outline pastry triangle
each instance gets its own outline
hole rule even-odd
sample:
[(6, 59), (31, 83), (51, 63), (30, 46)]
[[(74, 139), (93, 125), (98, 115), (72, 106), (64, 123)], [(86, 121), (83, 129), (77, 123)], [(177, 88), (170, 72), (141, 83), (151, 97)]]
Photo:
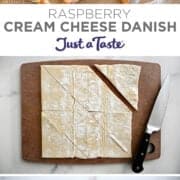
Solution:
[(139, 79), (140, 75), (141, 67), (136, 65), (124, 64), (106, 65), (97, 65), (97, 64), (95, 65), (105, 76), (116, 88), (128, 101), (137, 111), (138, 109), (138, 98), (139, 100), (138, 89)]

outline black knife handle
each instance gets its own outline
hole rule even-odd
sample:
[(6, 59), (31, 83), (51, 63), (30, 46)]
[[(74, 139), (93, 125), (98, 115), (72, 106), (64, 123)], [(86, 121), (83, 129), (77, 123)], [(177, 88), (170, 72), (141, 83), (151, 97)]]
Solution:
[(146, 133), (145, 133), (141, 142), (137, 153), (134, 159), (133, 160), (132, 166), (132, 170), (137, 173), (141, 172), (144, 168), (143, 169), (143, 164), (146, 154), (150, 138), (150, 134)]

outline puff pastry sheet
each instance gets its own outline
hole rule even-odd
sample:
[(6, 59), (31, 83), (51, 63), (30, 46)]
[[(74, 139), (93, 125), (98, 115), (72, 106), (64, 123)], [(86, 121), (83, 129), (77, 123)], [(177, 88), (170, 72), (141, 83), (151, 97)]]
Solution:
[[(93, 71), (89, 66), (81, 65), (41, 65), (41, 92), (42, 110), (41, 114), (42, 132), (42, 157), (47, 158), (80, 158), (84, 159), (102, 157), (116, 158), (131, 157), (131, 131), (132, 113), (129, 109), (108, 87)], [(138, 100), (138, 82), (140, 70), (140, 67), (132, 65), (125, 65), (117, 65), (98, 66), (115, 84), (124, 94), (127, 99), (137, 108)], [(129, 87), (136, 93), (131, 96)], [(118, 79), (121, 81), (117, 83)], [(120, 86), (122, 81), (122, 86)]]

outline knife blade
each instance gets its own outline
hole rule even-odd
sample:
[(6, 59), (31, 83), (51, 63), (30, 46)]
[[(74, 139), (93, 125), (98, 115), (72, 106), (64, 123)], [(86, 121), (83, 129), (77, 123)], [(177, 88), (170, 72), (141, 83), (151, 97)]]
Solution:
[(147, 150), (149, 143), (151, 134), (160, 130), (164, 117), (167, 107), (169, 97), (170, 85), (170, 75), (167, 75), (167, 76), (164, 81), (156, 99), (155, 103), (150, 116), (148, 123), (147, 123), (145, 132), (139, 147), (139, 149), (134, 159), (133, 160), (132, 166), (132, 170), (137, 173), (141, 172), (144, 168), (143, 169), (143, 164), (147, 151)]

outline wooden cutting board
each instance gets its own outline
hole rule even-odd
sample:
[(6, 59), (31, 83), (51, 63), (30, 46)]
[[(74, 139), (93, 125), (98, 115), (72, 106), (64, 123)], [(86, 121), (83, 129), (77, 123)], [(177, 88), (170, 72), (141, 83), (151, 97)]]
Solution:
[[(130, 161), (130, 158), (100, 158), (84, 160), (85, 159), (71, 158), (41, 158), (41, 98), (40, 75), (40, 65), (73, 65), (71, 64), (80, 65), (105, 64), (131, 64), (140, 65), (142, 68), (140, 76), (139, 85), (139, 110), (133, 112), (132, 129), (132, 149), (133, 155), (136, 153), (139, 143), (145, 129), (146, 124), (154, 103), (155, 99), (160, 88), (160, 67), (158, 64), (152, 63), (126, 61), (114, 60), (73, 60), (69, 61), (58, 61), (40, 62), (23, 64), (21, 67), (21, 88), (22, 122), (22, 158), (25, 160), (40, 162), (57, 163), (110, 163)], [(150, 142), (154, 147), (154, 151), (147, 154), (146, 159), (155, 159), (160, 157), (160, 131), (152, 135)]]

